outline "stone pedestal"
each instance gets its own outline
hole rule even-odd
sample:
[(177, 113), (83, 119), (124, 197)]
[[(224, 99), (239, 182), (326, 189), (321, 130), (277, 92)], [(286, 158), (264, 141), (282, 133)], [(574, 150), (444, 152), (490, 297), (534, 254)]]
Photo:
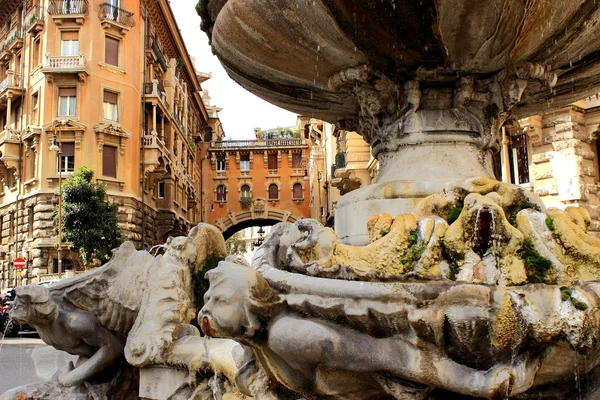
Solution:
[(186, 383), (188, 376), (188, 371), (177, 369), (162, 365), (155, 366), (150, 366), (140, 369), (140, 377), (139, 394), (140, 398), (152, 400), (167, 400), (181, 387)]

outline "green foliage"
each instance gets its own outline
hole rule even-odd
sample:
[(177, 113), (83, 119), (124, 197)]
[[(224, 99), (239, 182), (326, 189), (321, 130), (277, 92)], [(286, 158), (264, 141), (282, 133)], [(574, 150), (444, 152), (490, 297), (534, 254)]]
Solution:
[(252, 203), (252, 201), (253, 201), (251, 197), (247, 197), (241, 196), (240, 199), (241, 207), (244, 209), (248, 209)]
[(519, 252), (522, 259), (523, 259), (529, 284), (530, 283), (545, 283), (552, 284), (553, 280), (549, 274), (550, 269), (552, 265), (550, 260), (546, 259), (537, 252), (532, 241), (528, 239), (524, 241), (523, 246)]
[(380, 234), (382, 238), (383, 237), (387, 235), (390, 231), (390, 228), (387, 228), (380, 230)]
[[(112, 249), (117, 247), (123, 242), (117, 225), (117, 214), (115, 205), (106, 200), (106, 190), (104, 185), (91, 182), (94, 175), (93, 170), (85, 166), (78, 169), (64, 181), (63, 186), (62, 217), (63, 241), (71, 243), (73, 248), (78, 251), (82, 258), (84, 265), (88, 265), (95, 257), (103, 263), (110, 259)], [(58, 210), (54, 210), (55, 226), (58, 226)]]
[(546, 217), (545, 222), (545, 223), (549, 230), (554, 231), (555, 229), (555, 227), (553, 221), (551, 217)]
[(403, 265), (410, 265), (417, 261), (421, 258), (422, 253), (425, 251), (426, 247), (426, 243), (421, 243), (420, 245), (416, 245), (416, 244), (411, 246), (406, 254), (400, 260)]
[(234, 233), (225, 243), (228, 255), (242, 255), (246, 253), (248, 244), (246, 240), (245, 241), (241, 231)]
[(464, 207), (464, 206), (463, 202), (459, 201), (454, 208), (452, 208), (448, 214), (447, 219), (448, 224), (451, 224), (457, 220), (462, 211)]

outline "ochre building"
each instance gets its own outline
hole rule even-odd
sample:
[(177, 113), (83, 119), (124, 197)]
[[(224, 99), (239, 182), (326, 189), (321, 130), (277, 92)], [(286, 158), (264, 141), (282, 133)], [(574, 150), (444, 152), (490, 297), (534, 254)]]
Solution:
[[(209, 76), (196, 72), (193, 61), (187, 53), (167, 0), (142, 1), (138, 0), (0, 0), (0, 191), (0, 287), (4, 288), (48, 278), (58, 272), (57, 251), (58, 242), (52, 215), (57, 203), (61, 180), (82, 165), (93, 167), (97, 181), (106, 185), (109, 198), (118, 205), (119, 224), (124, 237), (143, 249), (162, 242), (169, 236), (186, 233), (191, 226), (201, 220), (200, 150), (202, 140), (220, 136), (220, 125), (214, 108), (210, 114), (202, 101), (200, 83)], [(11, 262), (17, 257), (26, 258), (27, 266), (21, 279), (17, 277)], [(64, 260), (61, 270), (70, 268), (67, 244), (62, 247)], [(61, 153), (48, 149), (54, 140)]]

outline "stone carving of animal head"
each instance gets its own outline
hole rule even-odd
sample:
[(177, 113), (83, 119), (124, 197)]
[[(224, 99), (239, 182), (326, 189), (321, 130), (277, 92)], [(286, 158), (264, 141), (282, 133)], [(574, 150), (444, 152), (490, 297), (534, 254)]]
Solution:
[(206, 274), (210, 282), (210, 287), (204, 296), (205, 304), (199, 314), (199, 323), (203, 330), (208, 336), (244, 339), (250, 339), (265, 326), (268, 321), (276, 314), (280, 307), (280, 299), (276, 292), (272, 289), (261, 275), (249, 267), (224, 261), (219, 263), (218, 267)]
[(50, 299), (49, 291), (46, 287), (38, 285), (28, 285), (16, 287), (16, 298), (13, 304), (13, 307), (10, 313), (10, 317), (17, 323), (21, 325), (26, 324), (36, 325), (45, 323), (55, 318), (58, 306), (55, 302)]

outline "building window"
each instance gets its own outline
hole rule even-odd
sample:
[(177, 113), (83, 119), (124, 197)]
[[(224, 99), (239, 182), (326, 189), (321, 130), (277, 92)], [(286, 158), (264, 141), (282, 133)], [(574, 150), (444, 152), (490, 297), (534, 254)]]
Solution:
[(61, 154), (59, 170), (64, 173), (69, 172), (73, 172), (75, 163), (74, 162), (74, 143), (62, 143), (61, 148)]
[(269, 200), (278, 200), (279, 196), (278, 195), (278, 186), (275, 184), (271, 184), (270, 186), (269, 184), (268, 196)]
[(250, 155), (248, 154), (241, 154), (240, 157), (240, 170), (243, 171), (249, 171), (250, 169)]
[(110, 65), (119, 66), (119, 45), (120, 41), (119, 40), (109, 36), (105, 36), (105, 63)]
[(225, 202), (226, 200), (226, 187), (223, 185), (218, 185), (216, 189), (217, 196), (217, 201), (220, 202)]
[(224, 155), (218, 155), (217, 158), (216, 164), (217, 172), (224, 172), (226, 168), (226, 160)]
[(278, 169), (277, 154), (268, 154), (268, 169), (271, 170), (276, 170)]
[(522, 184), (530, 182), (529, 171), (529, 164), (527, 144), (527, 134), (520, 134), (522, 135), (511, 136), (511, 141), (509, 154), (510, 166), (512, 182), (515, 184)]
[(36, 152), (32, 149), (30, 148), (26, 156), (27, 157), (26, 170), (26, 176), (27, 180), (33, 179), (35, 176), (36, 156)]
[(32, 64), (34, 67), (40, 64), (41, 62), (40, 53), (41, 43), (40, 38), (38, 38), (33, 40), (32, 59)]
[(159, 183), (158, 181), (158, 190), (157, 188), (158, 194), (158, 198), (160, 199), (164, 199), (165, 195), (165, 183), (164, 181), (160, 181)]
[(59, 101), (58, 116), (76, 116), (76, 100), (77, 90), (74, 86), (69, 88), (59, 88)]
[(292, 156), (292, 168), (297, 169), (301, 168), (302, 160), (302, 154), (300, 153), (293, 153)]
[[(64, 259), (64, 258), (60, 261), (62, 261), (62, 267), (63, 271), (61, 272), (64, 272), (68, 270), (73, 270), (72, 260), (68, 259)], [(58, 259), (53, 259), (53, 273), (56, 274), (58, 273)]]
[(105, 90), (103, 94), (103, 110), (104, 118), (111, 121), (119, 121), (118, 112), (118, 94), (113, 92), (107, 91)]
[(241, 186), (240, 194), (241, 198), (244, 198), (249, 199), (250, 197), (250, 186), (245, 184)]
[(295, 183), (293, 186), (293, 199), (302, 199), (303, 197), (303, 191), (302, 184), (300, 183)]
[(61, 34), (61, 56), (75, 56), (79, 55), (79, 50), (78, 31), (62, 31)]
[(116, 156), (117, 152), (117, 148), (113, 146), (103, 145), (103, 157), (102, 172), (103, 176), (116, 178), (117, 174), (116, 173), (116, 167), (117, 158)]
[(33, 125), (38, 125), (39, 121), (39, 93), (37, 92), (32, 95), (32, 106), (31, 121)]

